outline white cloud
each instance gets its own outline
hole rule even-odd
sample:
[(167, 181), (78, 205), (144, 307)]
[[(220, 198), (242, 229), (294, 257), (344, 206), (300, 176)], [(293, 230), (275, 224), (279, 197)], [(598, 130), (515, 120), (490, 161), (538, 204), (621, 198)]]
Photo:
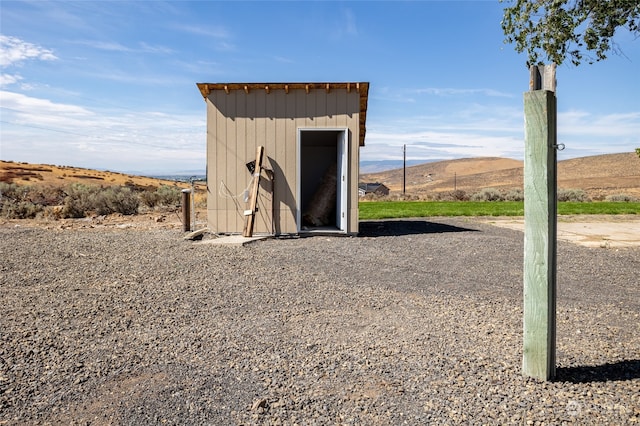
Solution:
[(516, 135), (496, 133), (468, 132), (461, 130), (441, 131), (437, 130), (398, 132), (378, 132), (374, 130), (366, 133), (366, 144), (361, 156), (365, 160), (398, 159), (402, 158), (402, 145), (407, 145), (407, 158), (412, 159), (447, 159), (467, 157), (481, 157), (494, 156), (516, 158), (521, 158), (524, 151), (523, 141)]
[(502, 92), (493, 89), (485, 88), (468, 89), (452, 88), (422, 88), (411, 91), (417, 94), (423, 94), (439, 96), (460, 96), (479, 95), (491, 97), (496, 97), (513, 98), (514, 94)]
[[(410, 108), (415, 114), (391, 119), (387, 116), (369, 117), (368, 130), (366, 136), (365, 147), (362, 152), (362, 158), (366, 160), (400, 159), (402, 155), (401, 147), (406, 144), (408, 159), (447, 159), (482, 156), (495, 156), (521, 159), (524, 153), (524, 128), (522, 107), (508, 100), (485, 99), (483, 103), (465, 99), (460, 102), (439, 101), (434, 103), (422, 99), (413, 104)], [(485, 94), (483, 89), (475, 90), (458, 90), (458, 93), (470, 96), (478, 94)], [(414, 97), (418, 91), (413, 90)]]
[(629, 138), (637, 141), (640, 140), (640, 112), (617, 113), (613, 114), (597, 115), (584, 111), (574, 110), (558, 113), (558, 129), (560, 133), (566, 136), (585, 136), (591, 138), (597, 137), (602, 138), (612, 137), (619, 138)]
[(39, 116), (54, 114), (63, 114), (67, 116), (87, 116), (92, 114), (89, 111), (82, 107), (71, 105), (52, 102), (48, 99), (36, 98), (17, 93), (5, 91), (0, 91), (0, 97), (3, 107), (10, 109), (21, 115), (28, 116), (29, 119)]
[(566, 148), (564, 151), (559, 152), (559, 158), (563, 159), (581, 156), (595, 155), (611, 153), (633, 152), (635, 148), (640, 147), (640, 112), (633, 112), (598, 115), (584, 111), (575, 110), (558, 113), (558, 142), (564, 144)]
[(133, 50), (119, 43), (114, 42), (110, 42), (98, 41), (97, 40), (91, 41), (86, 40), (84, 41), (76, 41), (76, 44), (84, 45), (95, 49), (108, 51), (123, 52), (132, 52)]
[[(369, 121), (365, 144), (361, 154), (362, 160), (402, 159), (402, 145), (407, 145), (407, 159), (447, 159), (482, 156), (495, 156), (522, 159), (524, 152), (524, 112), (515, 106), (490, 107), (486, 105), (470, 105), (464, 110), (443, 110), (442, 114), (415, 116), (384, 122)], [(600, 115), (586, 111), (572, 110), (558, 113), (558, 142), (565, 144), (567, 150), (558, 154), (561, 159), (590, 155), (621, 152), (632, 152), (634, 148), (640, 146), (640, 112), (632, 112)]]
[(497, 98), (512, 99), (517, 98), (515, 94), (504, 92), (489, 88), (446, 88), (448, 87), (438, 88), (434, 87), (428, 88), (417, 88), (401, 89), (385, 87), (375, 89), (377, 90), (370, 94), (370, 99), (383, 102), (391, 102), (416, 104), (442, 102), (424, 98), (430, 96), (449, 99), (456, 99), (463, 102), (466, 98), (473, 98), (477, 100), (488, 98)]
[(22, 40), (15, 37), (0, 35), (0, 66), (5, 67), (18, 64), (29, 59), (54, 60), (58, 59), (51, 50), (42, 47)]
[(173, 27), (177, 30), (201, 36), (204, 36), (219, 39), (227, 39), (231, 37), (230, 33), (223, 27), (217, 26), (205, 27), (201, 27), (194, 25), (177, 25)]
[(215, 50), (220, 51), (233, 51), (237, 48), (234, 44), (224, 41), (219, 41), (214, 45)]
[(131, 47), (115, 42), (92, 40), (86, 40), (82, 41), (76, 41), (73, 43), (87, 46), (95, 49), (113, 52), (134, 53), (154, 53), (169, 54), (173, 52), (173, 50), (167, 47), (161, 46), (151, 45), (145, 42), (139, 42), (139, 47)]
[(340, 15), (336, 15), (334, 19), (325, 25), (313, 24), (316, 25), (326, 27), (327, 34), (326, 35), (332, 42), (342, 42), (345, 37), (357, 37), (359, 33), (356, 22), (356, 18), (352, 10), (353, 9), (346, 8), (342, 10)]
[(159, 45), (151, 45), (145, 42), (139, 42), (142, 51), (150, 53), (154, 53), (169, 54), (173, 53), (173, 49)]
[(91, 110), (78, 105), (66, 104), (6, 91), (0, 91), (0, 101), (3, 107), (3, 125), (1, 129), (2, 145), (2, 158), (37, 163), (62, 164), (86, 167), (112, 167), (116, 164), (118, 170), (174, 170), (178, 168), (205, 168), (205, 143), (206, 131), (204, 115), (172, 114), (155, 111), (129, 111), (122, 113), (120, 107), (114, 110), (102, 109)]
[(0, 87), (2, 87), (14, 84), (22, 80), (22, 76), (15, 74), (9, 74), (3, 73), (1, 74), (0, 75)]
[(348, 34), (353, 35), (357, 35), (358, 33), (355, 17), (351, 9), (346, 9), (344, 12), (344, 18), (346, 22), (345, 26), (345, 30)]
[(202, 37), (214, 39), (216, 41), (210, 46), (217, 51), (235, 51), (237, 46), (230, 41), (233, 38), (231, 33), (226, 28), (219, 26), (204, 27), (193, 25), (174, 25), (173, 28), (178, 31), (184, 32)]

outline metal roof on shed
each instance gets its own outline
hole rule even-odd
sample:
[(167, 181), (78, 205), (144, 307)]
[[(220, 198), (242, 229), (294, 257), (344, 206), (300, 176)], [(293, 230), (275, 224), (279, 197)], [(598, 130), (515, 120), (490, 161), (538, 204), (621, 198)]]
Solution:
[(221, 90), (228, 94), (230, 91), (241, 90), (248, 94), (251, 90), (264, 90), (268, 94), (273, 90), (284, 90), (286, 94), (291, 90), (305, 90), (307, 94), (312, 90), (325, 90), (328, 94), (331, 90), (340, 89), (345, 89), (349, 94), (352, 90), (358, 92), (360, 96), (359, 129), (360, 131), (359, 145), (364, 147), (364, 143), (366, 128), (366, 119), (368, 96), (369, 82), (349, 82), (301, 83), (296, 83), (196, 83), (205, 101), (213, 90)]

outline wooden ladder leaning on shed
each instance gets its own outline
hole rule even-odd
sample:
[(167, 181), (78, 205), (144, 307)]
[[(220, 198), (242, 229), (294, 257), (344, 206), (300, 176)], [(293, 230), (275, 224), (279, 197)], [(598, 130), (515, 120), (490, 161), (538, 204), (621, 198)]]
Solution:
[(249, 209), (245, 211), (245, 225), (243, 231), (243, 237), (252, 237), (255, 219), (255, 214), (257, 210), (257, 200), (259, 192), (260, 182), (260, 177), (262, 169), (262, 163), (264, 151), (264, 146), (258, 146), (256, 153), (255, 168), (252, 173), (253, 179), (250, 192)]

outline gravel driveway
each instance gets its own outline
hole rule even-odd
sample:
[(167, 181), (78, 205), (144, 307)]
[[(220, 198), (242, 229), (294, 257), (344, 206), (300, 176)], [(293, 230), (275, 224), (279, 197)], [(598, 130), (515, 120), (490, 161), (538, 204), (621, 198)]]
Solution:
[(523, 233), (464, 218), (363, 222), (360, 237), (317, 237), (265, 240), (243, 247), (226, 247), (182, 240), (178, 229), (48, 229), (0, 226), (0, 425), (41, 424), (212, 424), (390, 425), (405, 424), (638, 424), (640, 420), (640, 248), (587, 248), (560, 242), (558, 249), (558, 380), (542, 383), (521, 376)]

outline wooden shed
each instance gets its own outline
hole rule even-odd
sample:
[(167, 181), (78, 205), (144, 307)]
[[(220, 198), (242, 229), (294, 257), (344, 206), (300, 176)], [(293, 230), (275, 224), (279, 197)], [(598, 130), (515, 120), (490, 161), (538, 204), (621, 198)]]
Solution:
[(207, 105), (207, 217), (209, 229), (217, 233), (241, 233), (246, 224), (252, 179), (255, 173), (251, 169), (259, 147), (265, 147), (257, 200), (257, 210), (253, 218), (254, 233), (279, 235), (321, 232), (358, 234), (358, 200), (359, 148), (364, 145), (369, 82), (335, 83), (197, 83), (198, 87)]

